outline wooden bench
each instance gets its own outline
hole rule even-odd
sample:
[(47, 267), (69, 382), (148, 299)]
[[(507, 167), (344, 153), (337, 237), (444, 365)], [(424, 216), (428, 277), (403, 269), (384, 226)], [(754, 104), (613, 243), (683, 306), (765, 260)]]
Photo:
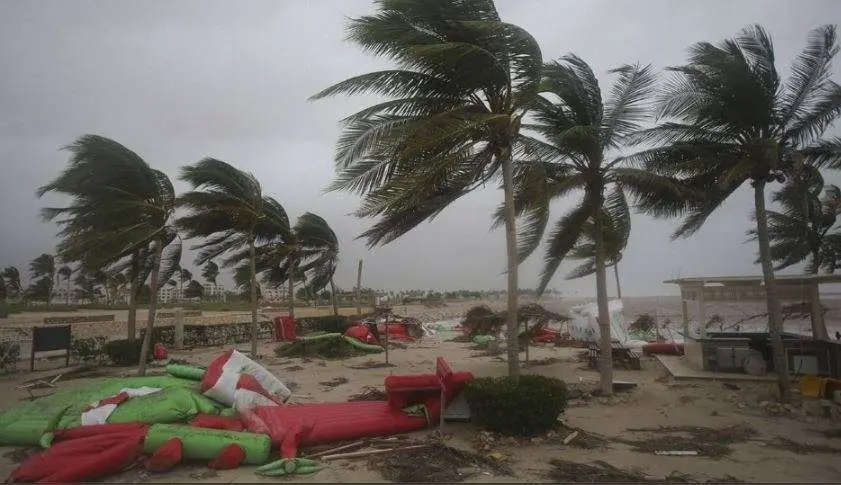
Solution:
[[(624, 347), (619, 342), (612, 342), (612, 362), (619, 363), (625, 368), (631, 370), (641, 370), (640, 356), (636, 352)], [(598, 368), (598, 358), (600, 354), (600, 349), (598, 344), (592, 342), (588, 344), (588, 360), (590, 368)]]

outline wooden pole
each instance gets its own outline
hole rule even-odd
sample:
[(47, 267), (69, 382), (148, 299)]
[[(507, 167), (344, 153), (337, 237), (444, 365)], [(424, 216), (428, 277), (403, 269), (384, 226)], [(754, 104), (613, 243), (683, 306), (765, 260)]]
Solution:
[(356, 301), (357, 299), (357, 315), (361, 317), (362, 313), (361, 290), (362, 279), (363, 259), (359, 259), (358, 263), (357, 276)]
[(420, 445), (414, 445), (402, 447), (376, 450), (366, 450), (355, 452), (336, 454), (322, 456), (320, 460), (329, 461), (337, 459), (345, 459), (365, 457), (390, 453), (395, 452), (407, 451), (431, 446), (428, 444), (422, 444)]

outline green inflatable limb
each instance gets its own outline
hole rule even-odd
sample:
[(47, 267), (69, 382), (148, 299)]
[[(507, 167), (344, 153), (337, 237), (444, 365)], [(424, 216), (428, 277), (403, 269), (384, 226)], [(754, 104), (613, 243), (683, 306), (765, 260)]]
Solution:
[(174, 377), (196, 381), (201, 381), (207, 369), (192, 366), (177, 364), (170, 364), (165, 367), (168, 374)]
[(344, 340), (356, 348), (368, 352), (383, 352), (384, 350), (383, 346), (366, 344), (361, 342), (355, 338), (346, 336), (343, 336)]
[(193, 390), (181, 388), (169, 388), (150, 394), (132, 398), (119, 405), (108, 418), (108, 423), (128, 423), (137, 422), (149, 424), (183, 422), (195, 417), (198, 413), (211, 414), (219, 414), (221, 405)]
[(323, 334), (307, 336), (302, 337), (298, 340), (306, 342), (312, 342), (330, 339), (335, 339), (344, 335), (341, 333), (323, 333)]
[(264, 464), (270, 460), (271, 440), (267, 435), (244, 432), (238, 432), (205, 428), (198, 428), (184, 425), (156, 424), (151, 426), (144, 441), (143, 452), (149, 454), (153, 453), (171, 438), (176, 437), (180, 438), (183, 444), (183, 453), (185, 458), (199, 460), (210, 461), (216, 458), (225, 447), (231, 444), (238, 444), (246, 454), (244, 463), (254, 465)]

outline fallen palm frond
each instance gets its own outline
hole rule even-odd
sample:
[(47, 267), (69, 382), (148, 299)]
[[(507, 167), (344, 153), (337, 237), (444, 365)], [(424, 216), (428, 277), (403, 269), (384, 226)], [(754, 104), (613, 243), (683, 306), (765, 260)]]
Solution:
[[(485, 304), (470, 308), (466, 313), (461, 323), (467, 334), (471, 338), (477, 335), (497, 335), (507, 322), (507, 311), (495, 312)], [(521, 332), (519, 338), (521, 342), (529, 341), (540, 332), (549, 322), (563, 322), (572, 320), (567, 316), (550, 311), (535, 303), (522, 305), (518, 311), (518, 322), (521, 329), (528, 324), (528, 330)]]

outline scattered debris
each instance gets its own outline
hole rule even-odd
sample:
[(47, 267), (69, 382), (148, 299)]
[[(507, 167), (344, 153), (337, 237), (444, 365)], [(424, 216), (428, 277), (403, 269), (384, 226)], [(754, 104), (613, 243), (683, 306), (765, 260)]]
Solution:
[(549, 462), (554, 467), (546, 475), (552, 482), (581, 483), (594, 483), (598, 482), (607, 483), (741, 483), (740, 479), (727, 475), (720, 478), (709, 478), (705, 480), (675, 471), (663, 478), (648, 476), (638, 470), (623, 470), (600, 460), (587, 464), (558, 459), (554, 459)]
[(378, 470), (384, 479), (396, 482), (458, 482), (462, 481), (470, 476), (485, 470), (497, 475), (513, 476), (513, 470), (503, 462), (466, 451), (436, 443), (431, 443), (424, 447), (401, 451), (396, 451), (385, 456), (372, 457), (369, 461), (369, 466), (373, 469)]
[(395, 367), (395, 364), (389, 363), (382, 361), (378, 361), (370, 359), (361, 364), (352, 366), (347, 366), (348, 368), (358, 370), (364, 370), (371, 369), (384, 368)]
[(2, 454), (2, 457), (11, 461), (16, 464), (21, 463), (25, 461), (35, 454), (36, 454), (43, 450), (36, 448), (16, 448)]
[(351, 401), (383, 401), (387, 400), (387, 394), (383, 391), (375, 387), (371, 386), (364, 386), (360, 392), (352, 395), (346, 400)]
[(731, 451), (729, 444), (744, 442), (758, 434), (753, 428), (743, 425), (735, 425), (719, 429), (700, 427), (683, 426), (629, 429), (627, 431), (637, 433), (647, 433), (653, 435), (651, 438), (638, 440), (616, 439), (616, 441), (632, 446), (635, 451), (653, 453), (664, 450), (685, 451), (693, 451), (702, 456), (717, 458), (729, 455)]
[(579, 432), (577, 431), (573, 431), (573, 432), (569, 434), (566, 438), (563, 439), (563, 443), (564, 445), (568, 445), (579, 436)]
[(828, 438), (841, 438), (841, 429), (826, 429), (824, 430), (811, 430), (814, 432), (822, 435)]
[(330, 388), (334, 388), (347, 383), (350, 381), (346, 377), (340, 376), (332, 379), (328, 381), (319, 382), (320, 385)]
[(373, 449), (342, 453), (328, 454), (321, 456), (321, 460), (328, 461), (341, 459), (364, 458), (380, 455), (399, 453), (416, 450), (429, 447), (431, 444), (416, 444), (402, 447), (378, 449)]
[(841, 448), (832, 447), (832, 446), (796, 442), (788, 438), (780, 436), (777, 436), (765, 444), (766, 446), (777, 449), (789, 451), (801, 455), (816, 453), (823, 453), (836, 454), (841, 453)]
[(697, 456), (699, 452), (692, 450), (671, 450), (669, 451), (654, 451), (655, 455), (662, 456)]
[(283, 369), (285, 373), (286, 372), (295, 372), (300, 371), (306, 369), (302, 366), (300, 365), (293, 365)]
[(524, 366), (532, 367), (536, 366), (540, 366), (551, 365), (557, 363), (564, 362), (564, 360), (559, 358), (551, 357), (547, 357), (545, 358), (530, 360), (524, 363)]
[(722, 385), (726, 388), (732, 390), (740, 390), (740, 387), (737, 385), (727, 382), (723, 382)]

